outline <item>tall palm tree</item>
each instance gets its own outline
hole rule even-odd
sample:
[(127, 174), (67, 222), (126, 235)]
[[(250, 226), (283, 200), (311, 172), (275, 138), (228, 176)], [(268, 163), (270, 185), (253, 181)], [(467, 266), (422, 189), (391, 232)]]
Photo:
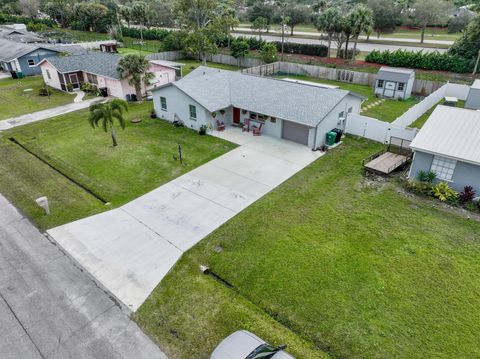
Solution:
[(354, 38), (354, 44), (352, 58), (353, 63), (355, 60), (356, 51), (359, 37), (362, 32), (368, 32), (373, 26), (374, 21), (373, 18), (373, 11), (368, 7), (362, 4), (359, 4), (353, 9), (351, 14), (352, 24), (352, 31)]
[(315, 20), (315, 25), (318, 30), (322, 32), (327, 34), (328, 38), (328, 50), (327, 57), (330, 57), (331, 48), (331, 44), (333, 36), (341, 30), (342, 15), (337, 7), (331, 7), (322, 12)]
[(129, 77), (128, 83), (135, 88), (137, 100), (142, 101), (142, 82), (146, 87), (154, 77), (153, 73), (148, 72), (150, 65), (149, 61), (143, 56), (135, 54), (129, 54), (120, 60), (118, 64), (117, 70), (122, 78)]
[(123, 112), (128, 110), (128, 105), (126, 101), (119, 99), (115, 99), (111, 101), (104, 103), (98, 103), (90, 105), (90, 115), (88, 120), (90, 124), (93, 128), (101, 126), (106, 133), (110, 129), (113, 147), (116, 147), (118, 144), (113, 126), (115, 118), (123, 130), (125, 127), (125, 120), (123, 116)]

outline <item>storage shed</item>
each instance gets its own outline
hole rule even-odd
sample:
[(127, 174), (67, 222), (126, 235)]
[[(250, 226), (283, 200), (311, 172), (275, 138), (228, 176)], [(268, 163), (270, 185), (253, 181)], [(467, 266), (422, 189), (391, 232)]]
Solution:
[(473, 109), (478, 110), (480, 109), (480, 79), (476, 79), (470, 88), (465, 104), (465, 108)]
[(414, 70), (401, 68), (381, 67), (375, 78), (374, 91), (376, 95), (388, 98), (408, 99), (411, 95), (415, 79), (415, 74)]

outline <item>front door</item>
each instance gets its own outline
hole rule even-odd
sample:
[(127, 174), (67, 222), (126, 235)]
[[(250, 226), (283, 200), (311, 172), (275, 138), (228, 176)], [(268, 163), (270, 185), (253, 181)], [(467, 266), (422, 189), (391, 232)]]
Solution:
[(235, 107), (233, 109), (233, 123), (235, 124), (239, 124), (240, 122), (240, 109)]
[(80, 87), (79, 85), (78, 78), (77, 74), (70, 74), (69, 77), (71, 83), (74, 89), (78, 89)]

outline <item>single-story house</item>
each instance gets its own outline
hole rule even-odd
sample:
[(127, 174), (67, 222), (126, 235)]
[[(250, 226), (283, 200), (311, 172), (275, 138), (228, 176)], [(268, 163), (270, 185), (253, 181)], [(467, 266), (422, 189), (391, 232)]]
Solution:
[(465, 186), (472, 186), (479, 195), (480, 192), (480, 111), (444, 106), (437, 106), (427, 121), (412, 142), (410, 146), (414, 152), (412, 165), (409, 174), (409, 178), (416, 179), (420, 170), (436, 172), (437, 181), (445, 181), (457, 191), (462, 191)]
[(413, 87), (415, 79), (415, 73), (413, 69), (395, 68), (382, 66), (379, 70), (375, 78), (374, 88), (374, 92), (376, 95), (388, 98), (393, 98), (406, 100), (410, 97)]
[[(122, 57), (121, 55), (101, 52), (87, 52), (79, 55), (52, 57), (44, 60), (39, 64), (44, 80), (47, 85), (60, 90), (67, 91), (70, 83), (74, 91), (79, 89), (82, 83), (87, 82), (96, 85), (99, 89), (105, 95), (126, 99), (135, 94), (135, 88), (128, 83), (129, 78), (121, 78), (117, 70), (118, 64)], [(150, 63), (149, 71), (154, 74), (154, 79), (146, 89), (149, 90), (154, 87), (163, 85), (171, 81), (175, 81), (175, 76), (176, 70), (175, 65), (162, 65), (154, 63)], [(142, 93), (145, 94), (145, 89), (142, 85)]]
[(0, 25), (0, 38), (13, 41), (20, 43), (37, 43), (48, 42), (48, 39), (39, 36), (34, 33), (30, 32), (26, 30), (26, 26), (23, 24), (15, 24), (11, 25)]
[(262, 134), (289, 140), (306, 145), (313, 149), (321, 147), (325, 142), (326, 134), (336, 128), (344, 131), (349, 112), (358, 113), (364, 97), (344, 90), (323, 88), (307, 84), (245, 74), (238, 72), (215, 69), (201, 66), (180, 80), (152, 90), (155, 111), (158, 117), (171, 121), (182, 121), (185, 126), (198, 130), (203, 125), (215, 128), (217, 121), (224, 124), (227, 132), (230, 125), (239, 126), (248, 122), (262, 129)]
[(5, 71), (9, 71), (14, 78), (21, 76), (37, 75), (41, 73), (40, 68), (36, 67), (42, 60), (53, 57), (56, 57), (60, 51), (42, 44), (30, 44), (17, 42), (0, 38), (0, 65)]
[(473, 109), (478, 110), (480, 109), (480, 79), (476, 79), (471, 86), (469, 90), (465, 104), (465, 108)]

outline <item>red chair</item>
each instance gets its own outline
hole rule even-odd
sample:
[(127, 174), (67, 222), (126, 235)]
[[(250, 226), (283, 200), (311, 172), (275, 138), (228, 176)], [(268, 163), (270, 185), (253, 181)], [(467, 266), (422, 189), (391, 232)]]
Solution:
[(224, 131), (225, 129), (225, 125), (224, 123), (219, 121), (218, 119), (216, 122), (217, 127), (217, 131)]
[(259, 127), (253, 126), (255, 127), (252, 127), (253, 136), (259, 136), (261, 135), (261, 131), (264, 124), (262, 122)]
[(242, 129), (242, 132), (249, 132), (250, 130), (250, 121), (249, 119), (245, 119), (244, 122)]

